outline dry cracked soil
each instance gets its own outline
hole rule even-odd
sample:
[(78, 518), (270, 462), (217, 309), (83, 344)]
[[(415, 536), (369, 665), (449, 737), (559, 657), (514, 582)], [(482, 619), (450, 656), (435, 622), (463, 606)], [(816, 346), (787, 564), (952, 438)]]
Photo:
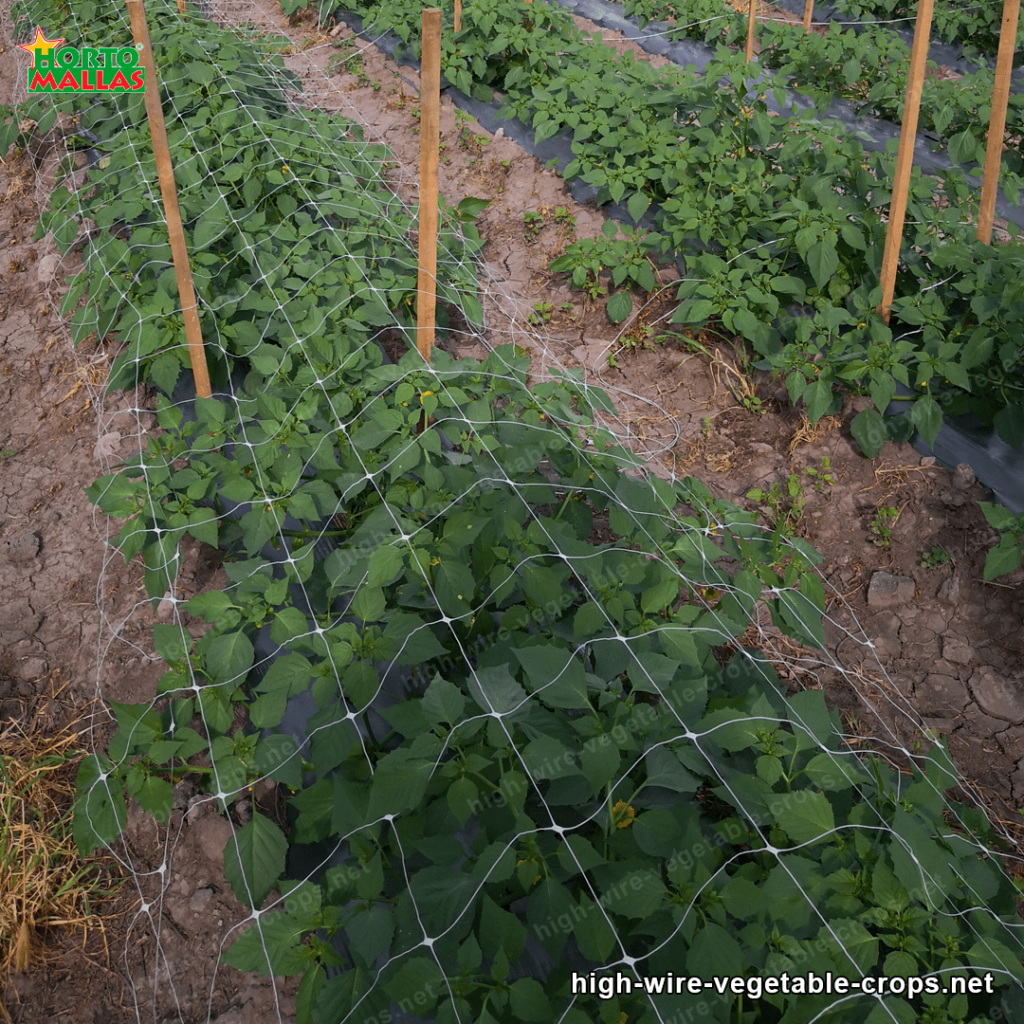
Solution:
[[(735, 350), (720, 338), (669, 336), (673, 273), (661, 268), (663, 290), (621, 330), (547, 265), (572, 237), (595, 236), (605, 218), (599, 210), (574, 203), (560, 179), (511, 141), (458, 121), (450, 99), (441, 112), (441, 190), (450, 206), (471, 195), (491, 200), (477, 225), (486, 240), (481, 275), (488, 329), (481, 337), (445, 339), (456, 355), (482, 356), (489, 345), (513, 340), (531, 353), (538, 380), (554, 366), (581, 367), (590, 381), (606, 386), (621, 412), (617, 428), (662, 476), (693, 474), (719, 496), (753, 509), (747, 492), (798, 477), (806, 506), (792, 514), (795, 529), (824, 556), (820, 568), (828, 587), (827, 651), (800, 650), (766, 629), (760, 636), (789, 686), (823, 688), (853, 735), (874, 736), (910, 749), (934, 730), (947, 737), (969, 793), (1009, 828), (1024, 804), (1024, 576), (1019, 572), (986, 586), (981, 579), (986, 550), (996, 539), (976, 504), (987, 495), (968, 467), (943, 468), (905, 444), (889, 443), (873, 461), (858, 454), (847, 429), (854, 404), (811, 428), (777, 382), (744, 375)], [(73, 348), (58, 312), (66, 278), (80, 266), (81, 246), (62, 262), (48, 237), (32, 240), (38, 216), (57, 181), (52, 140), (40, 139), (27, 150), (0, 154), (0, 576), (0, 716), (5, 728), (39, 719), (83, 722), (88, 742), (102, 743), (111, 734), (107, 701), (148, 701), (163, 668), (152, 647), (151, 627), (158, 612), (145, 600), (140, 563), (125, 564), (109, 544), (114, 531), (91, 507), (82, 490), (114, 466), (155, 426), (151, 393), (102, 394), (113, 352), (100, 340)], [(1, 980), (7, 1014), (18, 1024), (142, 1021), (235, 1024), (293, 1018), (294, 981), (252, 977), (217, 963), (234, 927), (247, 916), (224, 881), (222, 852), (234, 825), (180, 791), (167, 829), (134, 809), (107, 870), (127, 880), (87, 940), (50, 928), (30, 971)], [(419, 153), (416, 69), (395, 64), (342, 26), (329, 34), (308, 21), (290, 25), (270, 0), (244, 5), (213, 4), (214, 17), (290, 36), (287, 64), (302, 77), (300, 101), (362, 122), (368, 139), (387, 143), (399, 164), (393, 185), (412, 201)], [(189, 550), (179, 583), (185, 597), (218, 583), (217, 553), (196, 545)], [(21, 66), (4, 20), (0, 43), (0, 105), (23, 100)], [(941, 549), (949, 560), (932, 568), (921, 565), (926, 553)], [(360, 55), (325, 76), (332, 57)]]

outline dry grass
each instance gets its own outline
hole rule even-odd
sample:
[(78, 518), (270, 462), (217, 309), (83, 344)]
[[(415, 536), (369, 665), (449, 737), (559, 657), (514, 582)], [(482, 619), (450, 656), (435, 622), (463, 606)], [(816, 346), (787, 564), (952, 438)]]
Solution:
[(841, 427), (843, 421), (837, 416), (826, 416), (812, 424), (804, 412), (801, 417), (801, 424), (795, 431), (790, 440), (788, 454), (791, 458), (795, 450), (802, 445), (808, 445), (816, 443)]
[[(99, 862), (81, 862), (72, 838), (71, 819), (75, 774), (82, 755), (80, 731), (73, 725), (48, 729), (37, 717), (28, 727), (11, 720), (0, 723), (0, 932), (0, 981), (45, 964), (48, 958), (47, 933), (57, 929), (80, 936), (84, 947), (90, 927), (103, 931), (103, 924), (93, 911), (95, 901), (113, 895), (120, 886), (106, 877)], [(0, 1002), (0, 1019), (10, 1019)]]
[(110, 366), (107, 354), (101, 351), (87, 363), (81, 364), (70, 370), (60, 371), (59, 380), (63, 382), (69, 379), (73, 381), (71, 388), (61, 397), (52, 402), (53, 409), (79, 394), (84, 388), (88, 393), (83, 410), (91, 405), (91, 394), (104, 386), (108, 377)]

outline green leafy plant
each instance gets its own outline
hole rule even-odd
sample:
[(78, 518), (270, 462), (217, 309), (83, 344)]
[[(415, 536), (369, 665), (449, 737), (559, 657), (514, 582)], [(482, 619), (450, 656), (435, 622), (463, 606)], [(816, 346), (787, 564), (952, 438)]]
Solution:
[(544, 215), (536, 211), (525, 211), (523, 217), (526, 240), (529, 244), (536, 241), (544, 225), (545, 221)]
[[(605, 292), (598, 283), (600, 274), (607, 269), (611, 272), (611, 282), (614, 287), (635, 284), (650, 294), (658, 286), (648, 254), (660, 245), (641, 231), (634, 232), (628, 225), (618, 225), (608, 220), (602, 227), (601, 235), (592, 239), (581, 239), (566, 246), (564, 253), (553, 260), (548, 266), (552, 272), (570, 272), (573, 286), (586, 290), (593, 300)], [(632, 313), (632, 297), (628, 287), (609, 296), (607, 307), (608, 318), (614, 323), (622, 323)], [(623, 237), (616, 237), (621, 230)]]
[(987, 522), (1002, 534), (997, 545), (987, 552), (984, 570), (984, 581), (989, 582), (998, 577), (1012, 572), (1019, 568), (1024, 557), (1024, 514), (1016, 515), (1003, 506), (985, 502), (979, 502)]
[(779, 530), (787, 537), (793, 536), (800, 526), (806, 507), (806, 498), (798, 473), (791, 472), (784, 486), (778, 481), (773, 481), (769, 489), (754, 488), (747, 492), (746, 498), (767, 508), (766, 517), (772, 527)]
[(822, 492), (827, 488), (832, 488), (835, 484), (835, 477), (832, 470), (829, 456), (823, 456), (819, 467), (809, 466), (805, 467), (803, 472), (813, 480), (814, 488), (817, 492)]
[(923, 554), (920, 564), (922, 568), (933, 570), (938, 568), (951, 562), (951, 558), (947, 551), (940, 546), (936, 545)]
[(530, 323), (536, 325), (549, 322), (552, 315), (553, 306), (551, 303), (539, 302), (534, 304), (533, 311), (529, 317)]
[(885, 549), (890, 547), (892, 536), (892, 530), (899, 516), (899, 510), (891, 506), (885, 506), (877, 509), (869, 525), (869, 530), (873, 543), (878, 547)]

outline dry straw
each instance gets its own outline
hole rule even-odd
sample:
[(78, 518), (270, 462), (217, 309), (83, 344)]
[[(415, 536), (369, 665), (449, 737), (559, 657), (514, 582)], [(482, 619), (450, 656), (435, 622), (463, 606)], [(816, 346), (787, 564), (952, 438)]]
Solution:
[[(48, 958), (47, 935), (55, 930), (80, 937), (84, 948), (91, 927), (103, 932), (103, 921), (94, 913), (94, 903), (112, 895), (120, 885), (97, 860), (81, 861), (72, 838), (71, 817), (75, 774), (82, 754), (80, 730), (74, 725), (47, 729), (37, 716), (28, 727), (11, 719), (0, 723), (0, 986), (6, 988), (13, 972), (22, 973), (44, 964)], [(0, 1020), (11, 1019), (0, 1001)]]

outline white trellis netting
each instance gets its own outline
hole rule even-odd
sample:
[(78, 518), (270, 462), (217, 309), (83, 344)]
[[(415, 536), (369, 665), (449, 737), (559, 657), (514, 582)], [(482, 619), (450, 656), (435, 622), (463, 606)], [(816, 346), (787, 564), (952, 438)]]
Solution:
[[(231, 815), (224, 875), (246, 914), (218, 936), (215, 950), (240, 969), (301, 977), (296, 1012), (301, 1020), (567, 1021), (986, 1021), (1005, 1011), (1000, 985), (1022, 978), (1015, 888), (987, 844), (996, 840), (980, 810), (945, 799), (957, 776), (940, 746), (924, 754), (905, 745), (919, 722), (897, 704), (863, 632), (854, 637), (871, 669), (852, 671), (821, 652), (824, 588), (808, 546), (771, 532), (694, 481), (650, 477), (617, 430), (611, 402), (545, 353), (546, 378), (529, 391), (516, 298), (479, 274), (471, 203), (447, 215), (438, 275), (450, 329), (482, 340), (488, 359), (385, 362), (381, 348), (409, 331), (416, 284), (415, 213), (397, 194), (413, 177), (351, 122), (301, 110), (268, 50), (200, 18), (154, 2), (148, 11), (216, 399), (189, 397), (180, 316), (140, 97), (62, 98), (56, 115), (26, 113), (86, 159), (56, 190), (44, 223), (65, 255), (86, 223), (85, 267), (65, 302), (71, 342), (113, 334), (120, 348), (110, 376), (122, 388), (147, 380), (165, 392), (146, 451), (91, 489), (98, 508), (127, 524), (109, 527), (110, 557), (142, 556), (148, 595), (171, 612), (153, 634), (168, 671), (142, 705), (107, 704), (118, 731), (98, 733), (81, 777), (76, 833), (84, 848), (112, 843), (142, 898), (131, 935), (148, 934), (160, 960), (168, 929), (163, 910), (196, 816)], [(17, 38), (31, 22), (75, 45), (130, 35), (123, 13), (77, 4), (72, 10), (14, 9)], [(814, 686), (822, 674), (846, 675), (884, 708), (872, 742), (848, 735)], [(122, 839), (127, 795), (164, 822), (178, 797), (190, 811), (162, 834), (155, 867), (134, 865)], [(225, 586), (182, 593), (179, 544), (186, 536), (227, 550)], [(139, 1018), (188, 1019), (170, 972), (133, 979)], [(97, 695), (104, 700), (104, 662), (121, 626), (105, 615), (101, 579)], [(787, 696), (772, 667), (783, 660), (807, 689)]]

